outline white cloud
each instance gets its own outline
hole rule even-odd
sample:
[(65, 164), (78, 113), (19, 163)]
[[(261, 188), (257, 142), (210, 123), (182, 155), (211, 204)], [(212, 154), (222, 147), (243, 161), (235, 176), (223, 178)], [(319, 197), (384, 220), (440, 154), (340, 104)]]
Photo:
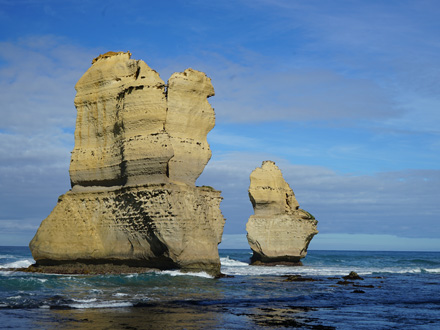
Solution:
[(38, 225), (36, 225), (35, 219), (30, 220), (28, 219), (22, 219), (20, 220), (0, 220), (0, 230), (3, 234), (11, 232), (33, 231), (34, 233), (38, 229)]
[(5, 246), (27, 246), (37, 231), (40, 219), (15, 219), (11, 220), (5, 219), (0, 218), (0, 245)]
[(4, 233), (13, 231), (16, 238), (20, 241), (20, 232), (28, 238), (29, 232), (35, 230), (56, 204), (57, 196), (67, 191), (70, 187), (68, 168), (74, 140), (73, 135), (76, 113), (73, 101), (75, 94), (74, 85), (89, 65), (93, 55), (83, 49), (66, 44), (64, 39), (52, 36), (37, 36), (18, 40), (14, 42), (0, 42), (0, 118), (0, 226)]
[(352, 175), (340, 174), (324, 167), (292, 164), (273, 155), (233, 153), (211, 161), (199, 179), (198, 184), (208, 184), (222, 191), (225, 198), (221, 205), (222, 210), (227, 220), (225, 228), (225, 234), (234, 234), (245, 233), (245, 225), (249, 216), (253, 213), (247, 192), (249, 185), (249, 175), (254, 168), (260, 166), (262, 161), (269, 159), (276, 161), (286, 180), (294, 191), (301, 207), (312, 213), (319, 221), (318, 229), (323, 233), (372, 234), (385, 234), (403, 237), (440, 237), (440, 228), (438, 224), (438, 196), (440, 196), (440, 170), (407, 170), (379, 173), (372, 175)]
[(377, 251), (440, 251), (440, 238), (414, 238), (400, 237), (393, 235), (379, 235), (357, 234), (323, 234), (321, 233), (314, 237), (309, 246), (309, 250), (354, 250)]
[[(373, 35), (365, 26), (357, 26), (352, 40), (350, 34), (338, 34), (342, 26), (331, 24), (325, 32), (325, 20), (312, 30), (314, 19), (305, 17), (301, 22), (304, 33), (313, 33), (312, 42), (304, 41), (296, 55), (280, 54), (272, 58), (266, 54), (244, 46), (234, 50), (234, 60), (212, 48), (195, 56), (164, 56), (172, 64), (155, 67), (166, 80), (171, 72), (191, 67), (204, 71), (211, 77), (217, 94), (210, 102), (215, 106), (218, 120), (242, 123), (276, 121), (319, 121), (324, 125), (331, 125), (333, 121), (351, 120), (357, 125), (360, 120), (384, 121), (380, 128), (394, 127), (404, 130), (427, 127), (433, 129), (438, 121), (438, 96), (432, 96), (437, 89), (427, 72), (431, 57), (429, 49), (422, 52), (423, 60), (418, 67), (414, 65), (415, 52), (410, 56), (393, 50), (385, 44), (394, 34), (386, 29), (381, 43), (386, 60), (379, 57), (380, 48), (369, 48), (368, 52), (358, 52)], [(40, 220), (46, 217), (56, 202), (56, 197), (69, 188), (68, 167), (76, 113), (73, 103), (75, 92), (73, 86), (89, 66), (91, 59), (99, 53), (66, 44), (65, 40), (52, 36), (20, 39), (15, 42), (0, 42), (0, 179), (0, 219), (31, 218)], [(224, 200), (221, 207), (227, 219), (225, 234), (243, 235), (247, 219), (253, 211), (247, 194), (250, 172), (265, 159), (275, 160), (295, 192), (302, 207), (313, 213), (320, 221), (319, 228), (322, 233), (368, 233), (393, 234), (401, 236), (430, 237), (438, 235), (436, 198), (439, 194), (439, 170), (397, 171), (365, 176), (344, 175), (323, 167), (294, 165), (280, 157), (280, 150), (286, 147), (273, 144), (269, 136), (242, 136), (237, 128), (236, 133), (214, 130), (207, 138), (228, 148), (238, 145), (255, 145), (251, 153), (235, 153), (213, 150), (214, 157), (198, 182), (223, 190)], [(364, 152), (355, 141), (347, 141), (344, 149), (332, 148), (328, 152), (348, 155)], [(395, 98), (399, 91), (423, 89), (423, 93), (416, 93), (409, 99)], [(292, 141), (291, 153), (317, 152)], [(400, 82), (396, 88), (394, 80), (405, 76), (407, 82), (413, 79), (418, 83), (411, 86)], [(340, 43), (344, 45), (346, 52), (334, 52)], [(387, 67), (396, 55), (400, 56), (394, 66)], [(438, 144), (434, 141), (431, 147), (433, 152), (438, 151)], [(370, 33), (364, 41), (359, 37), (363, 33)], [(314, 47), (314, 55), (308, 58), (308, 52)], [(142, 54), (134, 53), (133, 58), (141, 58)], [(408, 100), (406, 108), (398, 104)], [(268, 37), (274, 31), (267, 28)], [(434, 73), (439, 65), (433, 65)], [(434, 86), (428, 91), (427, 85)]]
[[(254, 26), (256, 30), (249, 41), (236, 40), (237, 44), (234, 50), (235, 61), (231, 63), (214, 54), (215, 64), (205, 70), (214, 78), (217, 95), (213, 102), (219, 111), (218, 119), (240, 122), (278, 120), (288, 121), (366, 119), (374, 121), (373, 126), (379, 125), (391, 129), (404, 129), (415, 131), (437, 130), (435, 124), (439, 122), (440, 83), (438, 78), (440, 71), (438, 34), (440, 29), (438, 17), (440, 8), (435, 1), (426, 1), (419, 3), (395, 1), (383, 2), (349, 1), (312, 1), (302, 2), (261, 0), (257, 1), (241, 1), (233, 5), (248, 9), (255, 17), (264, 17), (264, 24)], [(229, 3), (209, 5), (227, 10)], [(264, 43), (266, 47), (252, 47)], [(242, 31), (238, 34), (243, 38)]]
[[(354, 123), (359, 120), (381, 120), (398, 118), (404, 114), (404, 108), (396, 104), (394, 92), (381, 86), (374, 80), (341, 72), (316, 60), (307, 60), (303, 67), (291, 64), (303, 60), (296, 57), (287, 58), (282, 54), (274, 58), (251, 52), (242, 47), (236, 50), (236, 56), (241, 60), (231, 60), (228, 55), (220, 52), (207, 51), (201, 56), (181, 56), (171, 59), (167, 57), (168, 63), (159, 62), (156, 68), (165, 81), (173, 71), (182, 71), (188, 67), (205, 72), (212, 80), (216, 95), (209, 100), (215, 109), (218, 123), (259, 123), (273, 121), (282, 121), (293, 122), (306, 121), (333, 122), (337, 121)], [(246, 57), (246, 62), (241, 57)]]
[(24, 166), (30, 166), (37, 167), (41, 166), (60, 167), (64, 169), (69, 162), (70, 152), (73, 147), (73, 138), (72, 134), (53, 129), (45, 132), (40, 132), (34, 135), (15, 134), (7, 133), (0, 133), (0, 168), (3, 169), (10, 167), (14, 168)]
[(76, 112), (73, 102), (75, 94), (74, 86), (90, 64), (93, 57), (88, 51), (66, 44), (62, 38), (50, 36), (36, 36), (22, 39), (15, 42), (0, 42), (0, 60), (4, 61), (0, 68), (0, 95), (1, 105), (0, 114), (2, 118), (0, 129), (15, 132), (30, 134), (37, 132), (45, 132), (48, 128), (75, 127)]
[(256, 67), (242, 75), (234, 78), (227, 77), (224, 73), (214, 76), (217, 96), (212, 102), (217, 110), (219, 119), (236, 122), (287, 121), (312, 121), (367, 119), (382, 119), (393, 118), (402, 114), (394, 105), (389, 95), (371, 80), (346, 77), (335, 72), (314, 69), (306, 70), (293, 70), (276, 73)]
[[(320, 233), (314, 237), (309, 246), (309, 251), (314, 250), (346, 250), (371, 251), (440, 251), (440, 238), (414, 238), (400, 237), (393, 235), (349, 234), (332, 234)], [(246, 238), (246, 234), (224, 234), (219, 249), (249, 249), (249, 258), (252, 253)], [(307, 265), (307, 258), (303, 262)]]

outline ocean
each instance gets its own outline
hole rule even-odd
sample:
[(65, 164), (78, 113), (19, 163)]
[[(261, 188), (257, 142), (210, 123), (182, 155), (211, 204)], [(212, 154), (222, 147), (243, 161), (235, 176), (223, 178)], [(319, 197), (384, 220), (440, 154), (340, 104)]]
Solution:
[[(215, 279), (205, 273), (184, 274), (178, 271), (164, 271), (139, 274), (109, 275), (48, 275), (7, 271), (12, 267), (25, 267), (34, 262), (28, 247), (0, 247), (0, 329), (272, 329), (440, 329), (440, 252), (396, 252), (310, 251), (300, 267), (277, 266), (271, 267), (248, 265), (252, 250), (220, 250), (222, 272), (229, 277)], [(343, 280), (351, 271), (355, 271), (364, 280)]]

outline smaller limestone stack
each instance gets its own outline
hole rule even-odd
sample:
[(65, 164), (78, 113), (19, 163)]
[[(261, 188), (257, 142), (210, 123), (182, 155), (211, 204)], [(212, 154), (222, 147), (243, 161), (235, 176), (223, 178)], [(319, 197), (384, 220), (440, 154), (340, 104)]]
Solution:
[(290, 264), (301, 265), (300, 259), (306, 256), (308, 246), (311, 240), (318, 232), (316, 228), (317, 222), (311, 214), (301, 209), (290, 186), (285, 181), (280, 170), (273, 161), (264, 161), (261, 167), (254, 170), (250, 176), (249, 196), (254, 209), (254, 214), (250, 217), (246, 226), (248, 241), (253, 252), (251, 263), (256, 264)]

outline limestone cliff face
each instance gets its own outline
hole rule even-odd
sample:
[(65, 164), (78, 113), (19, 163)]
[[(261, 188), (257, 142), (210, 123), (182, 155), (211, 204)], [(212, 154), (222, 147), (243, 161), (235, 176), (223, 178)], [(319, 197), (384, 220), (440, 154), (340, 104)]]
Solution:
[(299, 205), (292, 190), (284, 179), (280, 170), (273, 161), (264, 161), (261, 167), (254, 170), (250, 176), (249, 194), (255, 213), (250, 217), (246, 226), (248, 241), (253, 252), (252, 263), (268, 263), (287, 262), (298, 263), (300, 259), (306, 256), (308, 246), (314, 235), (318, 233), (316, 228), (317, 222), (311, 214), (299, 208)]
[(70, 174), (73, 189), (91, 186), (114, 186), (172, 182), (194, 185), (212, 155), (206, 136), (215, 125), (215, 114), (207, 99), (215, 93), (210, 79), (203, 73), (189, 68), (182, 73), (174, 73), (170, 78), (167, 87), (157, 72), (153, 70), (143, 61), (130, 59), (131, 53), (112, 53), (108, 55), (104, 54), (94, 60), (92, 67), (86, 72), (76, 85), (75, 105), (78, 113), (75, 134), (75, 146), (71, 157)]
[(198, 188), (181, 185), (168, 184), (142, 186), (103, 191), (85, 192), (78, 193), (69, 192), (61, 196), (55, 209), (42, 223), (30, 246), (35, 260), (41, 265), (51, 265), (76, 261), (88, 263), (110, 263), (149, 267), (163, 269), (180, 268), (197, 271), (203, 270), (215, 274), (219, 271), (218, 251), (217, 246), (221, 239), (224, 221), (219, 206), (221, 200), (220, 192), (205, 188)]
[(167, 86), (155, 71), (142, 61), (130, 59), (131, 53), (109, 52), (95, 59), (91, 67), (76, 84), (75, 105), (77, 109), (77, 117), (74, 148), (69, 171), (73, 190), (60, 197), (55, 209), (42, 223), (30, 245), (33, 256), (39, 266), (78, 262), (89, 263), (113, 263), (165, 269), (170, 268), (181, 268), (187, 270), (204, 270), (216, 275), (221, 270), (217, 246), (220, 242), (225, 221), (219, 209), (221, 199), (219, 191), (202, 187), (195, 187), (194, 183), (203, 170), (211, 155), (206, 136), (214, 126), (214, 112), (206, 98), (215, 94), (210, 80), (204, 73), (190, 69), (172, 76)]
[(214, 127), (215, 119), (214, 111), (208, 102), (207, 98), (214, 95), (214, 90), (210, 79), (203, 73), (191, 69), (187, 69), (182, 73), (174, 73), (169, 80), (168, 85), (168, 114), (165, 129), (169, 133), (174, 149), (174, 155), (169, 164), (170, 179), (174, 181), (183, 182), (187, 184), (194, 184), (196, 180), (200, 175), (211, 157), (211, 152), (206, 137), (209, 131)]
[(168, 161), (174, 154), (168, 135), (164, 130), (167, 113), (167, 105), (165, 91), (165, 84), (156, 72), (148, 67), (143, 61), (132, 60), (129, 53), (116, 53), (112, 56), (98, 59), (76, 84), (77, 94), (75, 98), (75, 105), (77, 109), (77, 120), (75, 134), (75, 146), (72, 152), (70, 171), (72, 186), (114, 186), (135, 183), (139, 184), (155, 182), (166, 182)]

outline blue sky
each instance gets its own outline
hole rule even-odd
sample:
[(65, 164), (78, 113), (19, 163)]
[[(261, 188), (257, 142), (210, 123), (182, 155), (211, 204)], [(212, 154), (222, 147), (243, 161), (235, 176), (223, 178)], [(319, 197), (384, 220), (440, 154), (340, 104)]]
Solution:
[(216, 112), (216, 126), (207, 137), (214, 155), (197, 183), (213, 186), (223, 192), (222, 211), (227, 219), (223, 247), (246, 247), (245, 226), (252, 209), (247, 192), (250, 172), (265, 160), (275, 161), (295, 193), (302, 208), (311, 212), (319, 221), (319, 234), (312, 240), (311, 249), (416, 250), (440, 250), (440, 20), (440, 3), (436, 1), (359, 1), (236, 0), (232, 1), (110, 1), (0, 0), (0, 245), (27, 245), (41, 222), (55, 206), (58, 197), (70, 188), (68, 170), (76, 113), (73, 103), (75, 83), (89, 67), (93, 58), (108, 51), (131, 51), (134, 59), (142, 59), (166, 81), (173, 72), (180, 72), (189, 67), (206, 72), (212, 80), (217, 95), (209, 99)]

